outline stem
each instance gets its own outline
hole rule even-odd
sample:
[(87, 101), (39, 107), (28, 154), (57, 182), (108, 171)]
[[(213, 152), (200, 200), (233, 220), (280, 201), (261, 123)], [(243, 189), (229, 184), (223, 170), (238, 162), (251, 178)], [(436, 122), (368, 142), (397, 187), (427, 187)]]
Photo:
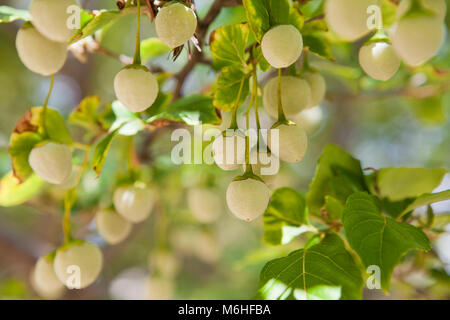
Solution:
[(277, 93), (278, 111), (278, 122), (285, 122), (287, 121), (282, 107), (281, 92), (281, 78), (282, 74), (281, 73), (281, 69), (278, 69), (278, 86)]
[(141, 61), (140, 44), (140, 0), (138, 0), (137, 3), (137, 24), (136, 41), (135, 56), (134, 54), (133, 64), (140, 65), (141, 65)]
[(54, 75), (51, 75), (50, 78), (50, 85), (48, 93), (43, 106), (42, 113), (42, 123), (43, 135), (46, 135), (45, 121), (46, 117), (46, 113), (48, 104), (51, 94), (53, 90), (54, 84)]
[(257, 129), (257, 150), (259, 153), (260, 132), (261, 128), (259, 116), (258, 105), (258, 81), (256, 69), (256, 65), (253, 60), (252, 65), (253, 63), (253, 69), (252, 73), (253, 77), (253, 94), (255, 98), (254, 103), (255, 113), (255, 117)]
[(62, 222), (63, 228), (64, 240), (64, 244), (68, 243), (72, 238), (71, 231), (72, 227), (71, 222), (71, 211), (72, 201), (71, 203), (72, 192), (74, 192), (74, 189), (70, 189), (72, 190), (67, 191), (64, 198), (64, 211), (63, 224)]
[(240, 85), (235, 105), (233, 108), (232, 119), (229, 130), (230, 129), (236, 129), (238, 128), (237, 121), (237, 111), (241, 97), (242, 92), (244, 84), (245, 79), (242, 79)]

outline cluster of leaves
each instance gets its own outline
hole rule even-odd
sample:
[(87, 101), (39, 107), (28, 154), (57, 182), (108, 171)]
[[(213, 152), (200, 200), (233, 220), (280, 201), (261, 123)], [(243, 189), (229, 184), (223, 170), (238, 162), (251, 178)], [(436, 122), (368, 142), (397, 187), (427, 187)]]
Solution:
[(440, 183), (447, 170), (439, 168), (434, 169), (414, 168), (384, 168), (365, 175), (359, 161), (340, 148), (334, 145), (327, 145), (318, 162), (315, 176), (305, 197), (291, 188), (282, 188), (275, 191), (270, 204), (264, 215), (264, 241), (271, 245), (280, 245), (288, 243), (295, 237), (306, 232), (312, 233), (304, 248), (293, 252), (286, 257), (273, 260), (266, 264), (260, 275), (260, 288), (255, 297), (266, 299), (361, 299), (364, 279), (371, 275), (364, 272), (371, 266), (379, 267), (381, 288), (388, 293), (392, 272), (407, 252), (413, 249), (427, 251), (432, 248), (427, 233), (442, 232), (429, 217), (427, 222), (413, 225), (412, 210), (436, 202), (450, 199), (450, 190), (437, 193), (431, 193)]

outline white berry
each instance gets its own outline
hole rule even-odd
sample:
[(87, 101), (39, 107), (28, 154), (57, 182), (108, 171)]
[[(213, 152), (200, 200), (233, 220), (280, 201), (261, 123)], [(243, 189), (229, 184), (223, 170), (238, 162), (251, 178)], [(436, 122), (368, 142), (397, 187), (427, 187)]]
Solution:
[(433, 57), (439, 50), (444, 40), (445, 30), (445, 25), (438, 16), (419, 15), (421, 16), (406, 16), (399, 20), (393, 27), (391, 31), (391, 38), (394, 49), (403, 61), (407, 64), (413, 66), (421, 65)]
[[(277, 127), (272, 129), (268, 132), (267, 139), (267, 143), (272, 153), (279, 157), (283, 161), (292, 163), (301, 161), (306, 153), (307, 149), (307, 136), (304, 129), (297, 125), (290, 125), (282, 124)], [(276, 137), (278, 132), (278, 138)]]
[(222, 210), (222, 203), (220, 198), (214, 191), (204, 188), (193, 188), (188, 191), (187, 197), (188, 203), (189, 210), (190, 209), (195, 217), (201, 222), (206, 223), (210, 223), (216, 220), (220, 214)]
[[(255, 149), (253, 149), (250, 154), (249, 158), (253, 173), (261, 178), (267, 185), (271, 185), (274, 181), (279, 171), (280, 167), (280, 161), (277, 157), (266, 150), (260, 150), (259, 152)], [(245, 164), (244, 169), (245, 171)]]
[(153, 193), (150, 189), (134, 186), (123, 186), (116, 189), (114, 193), (113, 198), (114, 205), (117, 211), (122, 217), (131, 222), (134, 223), (142, 222), (144, 220), (149, 216), (152, 211), (154, 203), (154, 198)]
[[(292, 76), (281, 76), (281, 100), (284, 113), (287, 118), (291, 119), (304, 109), (310, 106), (312, 99), (312, 95), (310, 86), (306, 80)], [(278, 78), (276, 77), (268, 81), (264, 88), (263, 95), (263, 103), (266, 110), (269, 115), (276, 119), (278, 118)]]
[(42, 75), (47, 76), (57, 73), (63, 66), (67, 57), (67, 47), (65, 44), (52, 41), (41, 35), (33, 26), (26, 25), (18, 31), (16, 38), (16, 46), (20, 60), (31, 71)]
[(173, 3), (175, 4), (170, 4), (161, 8), (156, 17), (155, 21), (156, 31), (160, 40), (162, 40), (168, 47), (175, 48), (182, 45), (190, 39), (194, 35), (197, 25), (197, 19), (193, 10), (180, 3)]
[[(446, 4), (444, 0), (421, 0), (420, 2), (423, 7), (424, 8), (429, 10), (433, 12), (443, 20), (445, 17), (447, 8)], [(411, 0), (402, 0), (399, 4), (397, 8), (396, 15), (397, 19), (401, 19), (404, 15), (411, 8), (411, 4), (412, 4)]]
[(130, 234), (132, 227), (132, 223), (128, 221), (116, 212), (108, 210), (104, 210), (98, 212), (95, 217), (95, 221), (98, 231), (103, 238), (110, 244), (117, 244), (121, 242)]
[(234, 215), (240, 219), (248, 222), (252, 221), (264, 213), (268, 205), (270, 198), (270, 191), (266, 184), (256, 179), (249, 178), (244, 180), (236, 181), (231, 182), (227, 189), (226, 196), (227, 203), (230, 210)]
[(74, 0), (33, 0), (29, 9), (32, 19), (33, 24), (41, 34), (50, 40), (63, 43), (68, 41), (74, 34), (77, 29), (75, 25), (72, 29), (72, 24), (77, 19), (72, 19), (72, 16), (76, 13), (73, 6), (79, 7), (78, 3)]
[(302, 78), (307, 81), (310, 87), (311, 91), (311, 100), (307, 108), (311, 108), (321, 104), (325, 96), (326, 90), (326, 85), (325, 81), (323, 77), (320, 73), (316, 72), (306, 72), (302, 74)]
[(239, 168), (245, 161), (245, 137), (239, 132), (234, 132), (223, 137), (223, 134), (218, 135), (215, 139), (212, 146), (213, 153), (213, 157), (216, 164), (223, 170), (235, 170)]
[(364, 46), (360, 48), (359, 55), (359, 62), (363, 70), (371, 77), (377, 80), (385, 81), (389, 80), (392, 76), (396, 74), (400, 66), (401, 61), (400, 59), (391, 45), (385, 42), (374, 42)]
[(298, 60), (303, 50), (303, 39), (299, 30), (291, 25), (280, 25), (271, 29), (267, 32), (264, 35), (261, 42), (262, 53), (271, 66), (278, 68), (284, 68), (290, 66)]
[(367, 24), (369, 17), (367, 10), (369, 6), (378, 4), (378, 0), (327, 0), (325, 6), (325, 18), (328, 25), (331, 30), (344, 40), (351, 41), (357, 40), (370, 32)]
[(116, 96), (120, 102), (132, 112), (142, 112), (151, 106), (157, 98), (159, 87), (156, 77), (147, 69), (144, 67), (134, 67), (130, 66), (122, 69), (115, 77), (114, 82), (114, 88)]
[(64, 285), (58, 278), (55, 273), (53, 264), (53, 260), (48, 257), (44, 256), (44, 257), (39, 258), (32, 272), (31, 279), (31, 283), (36, 292), (43, 298), (48, 299), (56, 299), (60, 297), (63, 293), (64, 289)]
[(89, 242), (81, 241), (77, 240), (77, 242), (71, 243), (59, 249), (58, 250), (54, 260), (54, 270), (59, 280), (70, 289), (81, 289), (86, 287), (93, 283), (97, 278), (102, 268), (103, 258), (101, 250), (95, 245)]
[(48, 142), (40, 146), (33, 148), (28, 157), (29, 164), (35, 173), (43, 179), (52, 184), (60, 184), (70, 177), (72, 169), (72, 154), (71, 150), (68, 146), (61, 144), (52, 142)]

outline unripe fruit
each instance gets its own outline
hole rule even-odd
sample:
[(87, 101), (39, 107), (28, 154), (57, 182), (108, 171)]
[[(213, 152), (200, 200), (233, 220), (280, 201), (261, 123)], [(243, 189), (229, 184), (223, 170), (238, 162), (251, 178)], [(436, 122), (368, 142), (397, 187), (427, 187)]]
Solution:
[(117, 211), (122, 217), (131, 222), (134, 223), (142, 222), (144, 220), (149, 216), (152, 210), (154, 203), (154, 198), (153, 194), (151, 190), (147, 188), (143, 188), (135, 186), (125, 186), (119, 188), (115, 190), (113, 198), (114, 205)]
[[(421, 0), (420, 2), (423, 7), (424, 8), (429, 10), (433, 12), (443, 20), (445, 18), (447, 6), (444, 0)], [(402, 0), (397, 7), (396, 16), (398, 20), (402, 18), (403, 17), (405, 13), (407, 13), (410, 8), (412, 3), (411, 0)]]
[(398, 71), (401, 62), (395, 51), (391, 45), (385, 42), (374, 42), (364, 46), (360, 48), (359, 55), (359, 62), (363, 70), (371, 77), (377, 80), (386, 81), (390, 79)]
[[(304, 109), (310, 106), (312, 98), (311, 88), (306, 80), (292, 76), (281, 76), (281, 100), (284, 113), (289, 120), (299, 113)], [(263, 95), (263, 103), (266, 110), (269, 115), (276, 119), (278, 118), (278, 78), (276, 77), (268, 81), (264, 88)]]
[(43, 145), (39, 146), (33, 148), (29, 155), (28, 161), (30, 166), (37, 175), (46, 181), (53, 184), (61, 184), (70, 176), (72, 169), (72, 154), (71, 150), (68, 146), (61, 144), (52, 142), (48, 142)]
[(293, 121), (299, 126), (303, 128), (308, 136), (314, 134), (320, 127), (321, 123), (323, 119), (323, 112), (319, 104), (318, 106), (304, 110), (296, 116)]
[(173, 49), (184, 44), (186, 42), (194, 35), (197, 25), (197, 19), (193, 10), (180, 3), (173, 3), (175, 4), (170, 4), (161, 8), (156, 17), (155, 22), (156, 31), (160, 40)]
[(42, 297), (46, 299), (55, 299), (59, 298), (63, 294), (64, 286), (58, 278), (55, 273), (53, 265), (53, 261), (46, 257), (42, 257), (38, 259), (38, 260), (32, 272), (31, 278), (31, 283), (36, 292)]
[(193, 188), (188, 191), (187, 199), (189, 208), (197, 219), (201, 222), (206, 223), (211, 223), (217, 219), (222, 210), (222, 206), (220, 197), (213, 191), (205, 188)]
[(132, 228), (132, 224), (117, 213), (113, 211), (108, 211), (100, 211), (96, 214), (95, 221), (98, 231), (103, 238), (110, 244), (117, 244), (123, 241), (130, 233)]
[[(250, 154), (250, 165), (251, 163), (253, 173), (261, 178), (267, 185), (271, 185), (274, 181), (278, 173), (280, 168), (280, 164), (279, 159), (275, 156), (266, 151), (259, 151), (259, 152), (255, 149), (253, 149)], [(245, 171), (245, 164), (244, 169)]]
[(120, 102), (132, 112), (142, 112), (151, 106), (156, 99), (159, 89), (158, 83), (155, 76), (145, 67), (136, 67), (131, 66), (123, 68), (115, 77), (114, 84), (115, 94)]
[(303, 39), (299, 30), (291, 25), (280, 25), (271, 29), (267, 32), (264, 35), (261, 42), (261, 46), (263, 55), (270, 65), (276, 68), (284, 68), (290, 66), (298, 60), (303, 50)]
[(81, 289), (86, 287), (93, 283), (97, 278), (102, 268), (103, 258), (101, 250), (95, 245), (89, 242), (81, 241), (83, 242), (75, 242), (58, 249), (54, 261), (54, 270), (59, 280), (70, 289)]
[(18, 53), (20, 59), (27, 68), (33, 72), (40, 74), (44, 76), (48, 76), (57, 73), (63, 66), (67, 57), (67, 45), (62, 43), (55, 42), (48, 39), (43, 36), (32, 26), (26, 25), (19, 30), (16, 37), (16, 46)]
[(69, 7), (74, 6), (80, 7), (75, 0), (33, 0), (29, 9), (32, 19), (33, 24), (41, 34), (50, 40), (63, 43), (68, 41), (75, 33), (76, 29), (69, 29), (68, 23), (71, 15), (73, 15), (73, 11), (67, 12)]
[(212, 146), (213, 153), (213, 157), (216, 164), (223, 170), (235, 170), (239, 168), (245, 161), (245, 137), (238, 132), (234, 132), (228, 135), (224, 136), (222, 134), (218, 135), (215, 139)]
[(351, 41), (357, 40), (370, 32), (368, 28), (367, 23), (369, 16), (367, 10), (369, 6), (378, 4), (378, 0), (327, 0), (325, 7), (325, 18), (327, 23), (331, 30), (344, 40)]
[(320, 73), (316, 72), (306, 72), (302, 74), (302, 78), (307, 81), (310, 87), (311, 91), (311, 100), (307, 108), (311, 108), (321, 104), (325, 96), (326, 90), (326, 85), (325, 81), (323, 77)]
[(231, 182), (227, 189), (226, 196), (228, 207), (233, 214), (240, 219), (249, 222), (262, 215), (265, 211), (268, 205), (270, 198), (270, 191), (266, 184), (258, 180), (248, 178), (248, 179)]
[[(272, 129), (268, 132), (267, 139), (268, 139), (267, 143), (272, 153), (279, 157), (283, 161), (292, 163), (301, 161), (303, 158), (307, 150), (307, 136), (304, 129), (297, 125), (290, 125), (282, 124), (277, 127)], [(276, 134), (275, 130), (278, 130), (278, 139), (276, 139)]]
[(408, 65), (415, 66), (422, 64), (430, 59), (437, 53), (443, 42), (445, 31), (445, 26), (438, 16), (419, 15), (421, 16), (407, 16), (401, 19), (393, 28), (391, 34), (391, 38), (394, 49), (403, 61)]

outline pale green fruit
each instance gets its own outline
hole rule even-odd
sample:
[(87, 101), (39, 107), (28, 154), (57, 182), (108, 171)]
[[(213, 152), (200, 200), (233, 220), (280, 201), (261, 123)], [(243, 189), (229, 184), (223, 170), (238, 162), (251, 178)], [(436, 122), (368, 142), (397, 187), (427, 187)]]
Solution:
[(63, 43), (68, 41), (74, 34), (77, 29), (69, 28), (71, 20), (71, 15), (75, 14), (71, 7), (72, 6), (79, 7), (78, 3), (74, 0), (33, 0), (29, 9), (32, 19), (33, 24), (41, 34), (50, 40)]
[(154, 203), (154, 196), (152, 191), (147, 188), (143, 188), (135, 186), (125, 186), (119, 188), (115, 190), (113, 197), (114, 205), (117, 211), (122, 217), (131, 222), (134, 223), (142, 222), (144, 220), (151, 214)]
[(268, 205), (270, 198), (270, 191), (266, 184), (258, 180), (249, 178), (244, 180), (236, 181), (231, 182), (227, 189), (226, 196), (227, 203), (230, 210), (237, 218), (248, 222), (252, 221), (262, 215), (265, 211)]
[[(445, 17), (447, 8), (446, 4), (444, 0), (421, 0), (420, 2), (424, 8), (429, 10), (433, 12), (443, 20)], [(407, 11), (411, 8), (411, 0), (402, 0), (397, 8), (396, 15), (396, 16), (398, 20), (402, 18)]]
[(39, 258), (32, 272), (31, 279), (31, 283), (34, 289), (42, 298), (47, 299), (56, 299), (62, 296), (64, 290), (64, 286), (58, 278), (55, 273), (52, 260), (45, 256), (40, 258)]
[[(281, 100), (284, 113), (287, 118), (291, 119), (304, 109), (310, 106), (312, 98), (311, 88), (306, 80), (292, 76), (281, 76)], [(266, 110), (269, 115), (276, 119), (278, 118), (278, 78), (276, 77), (268, 81), (264, 88), (263, 95), (263, 103)]]
[(68, 146), (61, 144), (52, 142), (48, 142), (44, 144), (33, 148), (29, 155), (28, 161), (30, 166), (36, 174), (46, 181), (53, 184), (61, 184), (70, 176), (72, 169), (72, 154), (71, 150)]
[(193, 10), (180, 3), (173, 3), (175, 4), (170, 4), (160, 9), (156, 16), (155, 23), (156, 31), (160, 40), (164, 42), (168, 47), (175, 48), (182, 45), (190, 39), (194, 35), (197, 25), (197, 19)]
[(303, 50), (303, 39), (299, 30), (291, 25), (279, 25), (266, 32), (262, 38), (261, 45), (263, 55), (270, 65), (276, 68), (284, 68), (290, 66), (298, 60)]
[(323, 119), (323, 112), (319, 104), (315, 107), (304, 110), (295, 117), (294, 122), (299, 126), (303, 128), (308, 136), (313, 134), (319, 129)]
[(173, 278), (177, 273), (180, 268), (180, 265), (176, 255), (164, 250), (160, 250), (156, 251), (152, 250), (148, 257), (148, 266), (152, 274), (161, 274), (165, 278)]
[(156, 99), (159, 90), (159, 86), (156, 78), (149, 70), (144, 67), (125, 67), (115, 76), (114, 83), (114, 88), (116, 96), (120, 102), (132, 112), (142, 112), (151, 106)]
[[(286, 125), (284, 124), (272, 129), (268, 132), (267, 139), (268, 139), (267, 143), (272, 153), (279, 157), (283, 161), (292, 163), (301, 161), (306, 153), (307, 149), (307, 136), (304, 129), (297, 125)], [(276, 138), (277, 136), (276, 132), (278, 132), (278, 139)]]
[(371, 77), (377, 80), (386, 81), (396, 74), (400, 66), (401, 61), (391, 44), (384, 42), (375, 42), (362, 46), (359, 52), (359, 63), (363, 70)]
[(238, 132), (234, 132), (226, 136), (221, 135), (223, 134), (218, 135), (215, 139), (212, 146), (213, 153), (213, 157), (216, 164), (223, 170), (235, 170), (239, 168), (245, 161), (245, 137)]
[(98, 231), (103, 238), (110, 244), (117, 244), (123, 241), (130, 233), (132, 228), (132, 224), (117, 213), (113, 211), (104, 210), (97, 213), (95, 217), (95, 221)]
[(404, 17), (395, 24), (391, 31), (391, 38), (394, 49), (403, 61), (407, 64), (413, 66), (421, 65), (433, 57), (439, 50), (444, 41), (445, 29), (445, 25), (438, 16), (421, 15), (421, 16)]
[(101, 250), (95, 245), (89, 242), (82, 241), (71, 243), (57, 250), (57, 251), (54, 261), (54, 268), (56, 275), (60, 281), (70, 289), (80, 289), (85, 288), (93, 283), (99, 275), (102, 268), (103, 258)]
[(195, 217), (201, 222), (206, 223), (210, 223), (216, 220), (220, 214), (222, 210), (222, 205), (220, 197), (213, 191), (205, 188), (193, 188), (188, 191), (187, 197), (188, 203), (189, 210), (190, 209)]
[[(266, 184), (270, 186), (274, 181), (279, 171), (280, 167), (280, 163), (279, 159), (275, 156), (266, 151), (259, 151), (259, 152), (255, 149), (253, 149), (250, 154), (249, 158), (253, 173), (261, 178)], [(243, 166), (245, 171), (246, 165)]]
[(311, 91), (311, 100), (307, 108), (311, 108), (321, 104), (325, 96), (326, 90), (326, 85), (325, 81), (323, 77), (320, 73), (316, 72), (306, 72), (302, 74), (302, 78), (307, 81), (310, 87)]
[(55, 42), (48, 39), (43, 36), (32, 26), (27, 25), (21, 28), (18, 32), (16, 38), (16, 46), (20, 60), (27, 68), (33, 72), (40, 74), (44, 76), (48, 76), (56, 73), (63, 67), (67, 57), (67, 45), (62, 43)]
[(370, 16), (367, 12), (368, 6), (379, 4), (378, 0), (327, 0), (325, 6), (325, 18), (329, 28), (341, 38), (348, 41), (353, 41), (358, 39), (369, 33), (370, 31), (367, 25), (367, 22)]

